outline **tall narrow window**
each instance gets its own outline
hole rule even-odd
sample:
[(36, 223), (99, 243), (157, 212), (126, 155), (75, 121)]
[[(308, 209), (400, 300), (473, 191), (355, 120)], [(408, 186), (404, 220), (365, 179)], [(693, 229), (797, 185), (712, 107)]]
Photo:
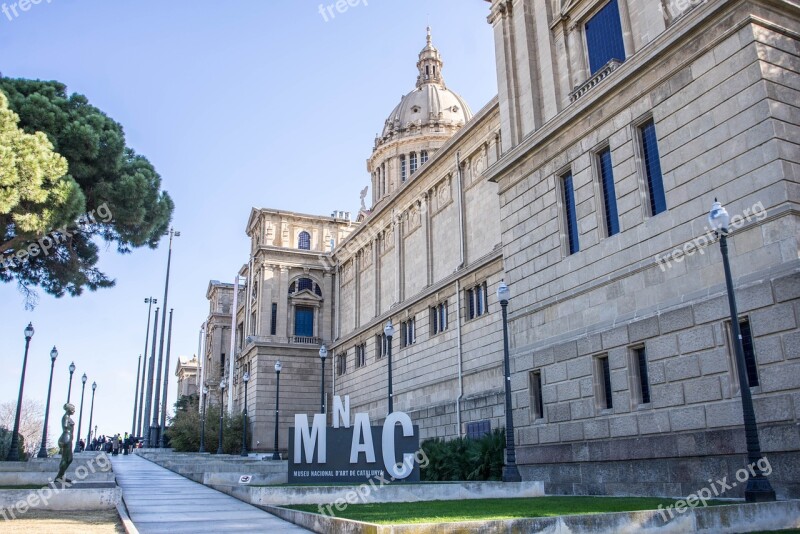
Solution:
[(272, 303), (271, 316), (270, 331), (270, 335), (276, 335), (277, 329), (277, 303)]
[(366, 366), (365, 347), (367, 346), (363, 343), (355, 346), (356, 362), (356, 367), (359, 368)]
[(574, 191), (573, 184), (573, 177), (571, 172), (562, 177), (562, 184), (567, 235), (567, 241), (569, 254), (576, 254), (579, 250), (579, 239)]
[(638, 396), (641, 403), (644, 404), (650, 403), (650, 387), (647, 362), (645, 347), (640, 347), (633, 349), (634, 357), (632, 368), (635, 370), (635, 376), (633, 377), (638, 387)]
[(416, 172), (418, 164), (417, 154), (415, 152), (411, 152), (413, 153), (410, 153), (410, 174), (413, 174), (412, 175)]
[(439, 331), (438, 314), (438, 310), (436, 306), (435, 306), (430, 309), (430, 331), (432, 335), (436, 335)]
[(609, 409), (613, 408), (612, 394), (609, 362), (607, 354), (595, 357), (595, 395), (597, 406), (601, 409)]
[(440, 332), (446, 330), (448, 326), (447, 307), (447, 303), (443, 302), (437, 307), (438, 311), (438, 324)]
[(531, 371), (529, 375), (530, 389), (530, 393), (531, 397), (530, 401), (531, 411), (534, 419), (540, 419), (544, 417), (543, 406), (542, 384), (541, 371), (537, 370), (535, 371)]
[(298, 249), (305, 250), (310, 250), (310, 246), (311, 242), (309, 232), (303, 231), (299, 234), (298, 241)]
[(337, 373), (340, 377), (346, 373), (346, 351), (345, 353), (338, 355), (336, 359), (337, 365)]
[(485, 294), (483, 290), (483, 287), (479, 285), (475, 288), (476, 302), (476, 313), (478, 316), (483, 315), (484, 311), (484, 302)]
[(407, 180), (407, 164), (406, 157), (407, 156), (404, 155), (400, 156), (400, 167), (401, 181), (404, 182)]
[(300, 337), (313, 337), (314, 333), (314, 309), (310, 307), (297, 306), (295, 309), (295, 330), (294, 335)]
[(606, 148), (598, 153), (598, 162), (600, 178), (604, 207), (604, 211), (607, 233), (609, 237), (619, 232), (619, 222), (615, 190), (613, 171), (610, 148)]
[(401, 333), (401, 347), (403, 347), (407, 346), (407, 326), (406, 322), (401, 322), (401, 329), (400, 327)]
[(641, 141), (643, 163), (647, 184), (651, 215), (657, 215), (667, 209), (657, 138), (654, 121), (651, 119), (639, 128)]
[(585, 25), (585, 30), (591, 74), (594, 74), (613, 59), (624, 62), (625, 56), (622, 28), (617, 0), (611, 0), (592, 17)]
[(468, 318), (472, 320), (475, 316), (475, 297), (473, 289), (468, 289), (467, 292), (468, 314)]
[(420, 163), (421, 165), (426, 163), (429, 159), (428, 152), (427, 150), (424, 150), (420, 152)]

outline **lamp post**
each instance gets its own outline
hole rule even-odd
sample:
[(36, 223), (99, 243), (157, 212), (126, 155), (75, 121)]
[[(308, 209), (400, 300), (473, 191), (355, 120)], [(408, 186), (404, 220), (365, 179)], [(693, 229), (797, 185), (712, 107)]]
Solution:
[[(179, 237), (181, 233), (171, 228), (168, 233), (169, 237), (169, 245), (163, 305), (164, 312), (162, 318), (159, 345), (159, 351), (155, 390), (154, 395), (155, 396), (152, 407), (152, 414), (153, 416), (151, 428), (154, 427), (157, 434), (159, 431), (159, 417), (161, 386), (161, 377), (163, 361), (166, 323), (166, 313), (168, 301), (168, 294), (171, 260), (173, 237)], [(153, 436), (151, 430), (151, 446), (155, 447), (159, 443), (158, 436)]]
[(15, 422), (9, 451), (7, 457), (7, 461), (19, 461), (19, 448), (18, 435), (20, 423), (23, 397), (24, 384), (27, 362), (28, 352), (31, 339), (34, 333), (34, 329), (31, 322), (24, 330), (25, 342), (25, 347), (22, 371), (15, 417)]
[(709, 224), (719, 237), (721, 253), (723, 262), (731, 319), (732, 339), (735, 350), (737, 371), (740, 387), (744, 423), (748, 458), (751, 469), (755, 469), (756, 473), (748, 479), (745, 491), (745, 498), (747, 502), (764, 502), (776, 500), (776, 495), (768, 480), (759, 466), (762, 458), (755, 415), (747, 373), (741, 334), (728, 254), (727, 236), (730, 218), (724, 207), (715, 199), (714, 203), (708, 217)]
[(507, 308), (510, 297), (510, 291), (507, 285), (502, 281), (497, 290), (497, 295), (501, 305), (502, 311), (503, 340), (504, 358), (505, 413), (506, 421), (506, 460), (502, 474), (502, 480), (505, 482), (521, 482), (521, 476), (516, 464), (512, 407), (511, 394), (511, 385), (508, 336), (507, 319)]
[(155, 368), (154, 370), (156, 348), (159, 311), (159, 308), (156, 308), (153, 329), (152, 349), (148, 364), (147, 381), (147, 386), (144, 412), (142, 425), (143, 443), (145, 447), (151, 447), (151, 435), (150, 418), (152, 407), (152, 400)]
[(326, 414), (325, 407), (325, 363), (328, 353), (327, 347), (323, 344), (319, 350), (319, 355), (321, 362), (321, 412), (319, 413)]
[(272, 458), (274, 460), (281, 460), (278, 450), (279, 426), (279, 384), (280, 374), (282, 367), (280, 360), (275, 363), (276, 379), (276, 403), (275, 418), (274, 441), (274, 450)]
[(394, 332), (394, 328), (392, 325), (391, 320), (388, 320), (384, 328), (384, 333), (386, 337), (387, 341), (388, 371), (388, 412), (389, 414), (393, 413), (393, 395), (392, 372), (392, 339)]
[(84, 373), (81, 378), (82, 382), (82, 388), (80, 408), (79, 417), (78, 428), (78, 432), (74, 435), (77, 436), (74, 452), (78, 453), (81, 452), (80, 447), (80, 439), (82, 420), (82, 413), (84, 400), (85, 386), (88, 378), (86, 374)]
[(209, 390), (206, 384), (202, 389), (202, 417), (201, 430), (200, 447), (198, 452), (202, 453), (206, 453), (205, 446), (205, 438), (206, 416), (206, 401)]
[(89, 427), (89, 431), (87, 437), (86, 446), (87, 448), (90, 446), (92, 431), (93, 407), (94, 404), (95, 392), (97, 388), (97, 383), (93, 381), (92, 388), (92, 396), (90, 412)]
[(162, 401), (161, 412), (161, 418), (159, 436), (159, 448), (165, 448), (166, 419), (168, 386), (169, 382), (169, 371), (171, 344), (173, 309), (170, 309), (167, 343), (166, 362), (164, 368), (164, 377)]
[(71, 394), (71, 389), (74, 371), (76, 370), (76, 366), (75, 366), (74, 362), (72, 362), (69, 367), (70, 376), (68, 389), (68, 393), (67, 404), (71, 403), (70, 402)]
[(242, 450), (240, 455), (245, 457), (248, 456), (247, 447), (247, 431), (248, 419), (247, 402), (248, 384), (250, 377), (249, 372), (245, 372), (243, 376), (244, 387), (245, 397), (243, 413), (243, 433)]
[[(142, 420), (144, 412), (144, 400), (145, 386), (147, 378), (147, 361), (148, 363), (147, 353), (149, 338), (150, 322), (152, 305), (157, 303), (157, 299), (150, 297), (144, 299), (144, 303), (148, 304), (148, 315), (146, 331), (146, 336), (143, 355), (144, 356), (142, 364), (141, 375), (141, 387), (139, 395), (139, 404), (137, 417), (137, 427), (134, 433), (135, 436), (140, 437), (142, 436)], [(146, 419), (143, 424), (147, 424)]]
[(219, 426), (219, 430), (218, 445), (217, 454), (223, 454), (223, 430), (224, 398), (224, 391), (226, 387), (226, 383), (224, 377), (219, 385), (220, 393), (220, 409)]
[(58, 353), (55, 345), (50, 353), (51, 363), (51, 368), (45, 414), (41, 446), (37, 456), (39, 458), (46, 458), (48, 457), (46, 445), (47, 441), (47, 434), (49, 415), (54, 366)]

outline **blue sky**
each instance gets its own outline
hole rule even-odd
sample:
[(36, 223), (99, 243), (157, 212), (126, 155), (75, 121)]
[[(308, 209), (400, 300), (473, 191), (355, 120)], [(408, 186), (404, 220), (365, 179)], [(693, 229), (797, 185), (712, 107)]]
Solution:
[[(0, 11), (0, 71), (4, 76), (59, 80), (123, 125), (129, 145), (152, 161), (176, 205), (173, 225), (183, 233), (174, 244), (169, 306), (174, 309), (170, 406), (176, 397), (173, 371), (176, 357), (197, 353), (199, 327), (207, 315), (206, 289), (209, 279), (230, 280), (247, 259), (248, 245), (244, 229), (253, 205), (324, 215), (336, 210), (358, 211), (360, 190), (369, 183), (365, 162), (387, 115), (415, 84), (417, 55), (425, 43), (425, 25), (431, 22), (434, 43), (443, 55), (445, 82), (477, 111), (497, 93), (492, 30), (486, 20), (489, 4), (481, 0), (364, 0), (327, 20), (318, 11), (335, 0), (135, 1), (131, 2), (45, 0), (10, 19)], [(4, 371), (0, 377), (0, 402), (16, 400), (24, 344), (23, 329), (32, 320), (36, 329), (29, 358), (25, 396), (45, 401), (51, 347), (57, 345), (60, 355), (56, 363), (51, 421), (58, 421), (58, 408), (66, 398), (69, 362), (76, 362), (76, 384), (84, 371), (98, 386), (94, 417), (101, 434), (130, 431), (137, 359), (143, 349), (147, 312), (144, 298), (153, 295), (162, 303), (167, 250), (166, 239), (158, 250), (139, 250), (128, 256), (117, 255), (112, 248), (103, 253), (99, 267), (118, 281), (115, 288), (57, 300), (40, 292), (40, 304), (32, 311), (25, 311), (23, 299), (13, 284), (0, 285), (0, 335)], [(89, 396), (81, 435), (87, 436)]]

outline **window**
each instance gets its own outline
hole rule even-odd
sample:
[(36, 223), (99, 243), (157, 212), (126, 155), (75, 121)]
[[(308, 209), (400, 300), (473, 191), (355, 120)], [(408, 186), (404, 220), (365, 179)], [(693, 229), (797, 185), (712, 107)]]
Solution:
[(413, 174), (412, 175), (416, 172), (417, 168), (417, 154), (413, 151), (410, 155), (410, 174)]
[(656, 215), (667, 210), (661, 166), (654, 121), (651, 119), (639, 128), (641, 142), (643, 166), (645, 172), (649, 198), (651, 215)]
[(305, 250), (310, 250), (310, 244), (311, 246), (310, 237), (310, 233), (304, 231), (299, 234), (298, 241), (298, 249)]
[(436, 306), (431, 307), (430, 311), (431, 331), (433, 335), (444, 331), (448, 328), (447, 305), (446, 301)]
[(562, 177), (562, 185), (564, 205), (564, 214), (566, 222), (567, 240), (569, 254), (576, 254), (579, 250), (579, 238), (577, 222), (577, 217), (573, 184), (573, 177), (571, 172)]
[(621, 22), (617, 0), (612, 0), (598, 11), (585, 25), (585, 32), (589, 58), (590, 69), (592, 76), (614, 58), (622, 63), (625, 59), (625, 54)]
[(401, 322), (401, 347), (405, 347), (415, 343), (416, 339), (415, 326), (415, 318), (411, 318), (406, 321)]
[(597, 154), (600, 182), (602, 194), (607, 236), (612, 236), (620, 231), (616, 199), (611, 152), (610, 148), (605, 148)]
[(276, 335), (277, 329), (277, 314), (278, 310), (277, 307), (277, 303), (272, 303), (271, 318), (270, 331), (270, 335)]
[(595, 357), (595, 374), (594, 378), (596, 403), (599, 409), (612, 409), (613, 407), (611, 383), (609, 362), (607, 354)]
[(355, 347), (356, 363), (356, 368), (360, 368), (366, 365), (366, 343), (361, 343)]
[(488, 308), (487, 285), (485, 282), (476, 286), (467, 290), (467, 315), (468, 319), (473, 319), (488, 313)]
[(337, 375), (340, 376), (345, 375), (347, 366), (346, 356), (346, 352), (341, 354), (336, 357), (337, 371)]
[(250, 329), (249, 335), (255, 335), (256, 331), (257, 315), (255, 311), (254, 310), (251, 314)]
[(298, 291), (308, 290), (312, 290), (313, 286), (314, 285), (312, 280), (308, 278), (300, 278), (297, 282)]
[(420, 152), (420, 165), (421, 165), (425, 164), (428, 160), (429, 159), (428, 152), (427, 150), (424, 150)]
[(314, 308), (299, 306), (295, 308), (295, 330), (294, 335), (301, 337), (313, 337), (314, 325)]
[(407, 178), (407, 163), (405, 155), (401, 155), (403, 156), (400, 156), (400, 166), (401, 182), (405, 182)]
[(535, 371), (531, 371), (529, 375), (530, 395), (530, 406), (533, 419), (542, 419), (544, 416), (543, 406), (542, 383), (541, 370), (537, 370)]
[(377, 359), (383, 358), (383, 357), (387, 356), (388, 352), (388, 342), (387, 344), (388, 338), (383, 333), (376, 336), (376, 353)]
[(630, 367), (633, 372), (632, 378), (635, 385), (634, 390), (637, 396), (637, 399), (640, 404), (647, 404), (651, 402), (650, 393), (650, 388), (646, 352), (645, 347), (641, 346), (633, 349), (633, 360)]
[(466, 432), (467, 438), (475, 440), (479, 439), (486, 435), (491, 433), (491, 424), (489, 420), (485, 420), (483, 421), (468, 423), (467, 424)]
[[(744, 354), (746, 372), (749, 385), (752, 388), (760, 385), (758, 374), (757, 362), (754, 347), (751, 328), (748, 317), (743, 317), (739, 319), (739, 327), (742, 340), (742, 346)], [(736, 363), (736, 352), (733, 343), (735, 339), (732, 332), (730, 322), (728, 322), (728, 331), (730, 344), (731, 348), (730, 353), (732, 360), (732, 368), (734, 371), (734, 382), (738, 385), (738, 367)]]

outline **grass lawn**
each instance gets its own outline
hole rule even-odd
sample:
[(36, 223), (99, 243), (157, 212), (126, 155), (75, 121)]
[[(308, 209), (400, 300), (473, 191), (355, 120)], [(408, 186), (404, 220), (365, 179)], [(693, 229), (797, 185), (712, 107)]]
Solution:
[[(658, 498), (601, 497), (548, 496), (535, 498), (494, 499), (400, 503), (358, 504), (348, 506), (341, 512), (332, 507), (332, 512), (338, 517), (378, 524), (432, 523), (522, 518), (648, 510), (657, 509), (660, 503), (664, 508), (677, 500)], [(287, 508), (308, 512), (320, 513), (317, 505), (294, 505)], [(731, 504), (724, 501), (708, 501), (709, 505)]]

